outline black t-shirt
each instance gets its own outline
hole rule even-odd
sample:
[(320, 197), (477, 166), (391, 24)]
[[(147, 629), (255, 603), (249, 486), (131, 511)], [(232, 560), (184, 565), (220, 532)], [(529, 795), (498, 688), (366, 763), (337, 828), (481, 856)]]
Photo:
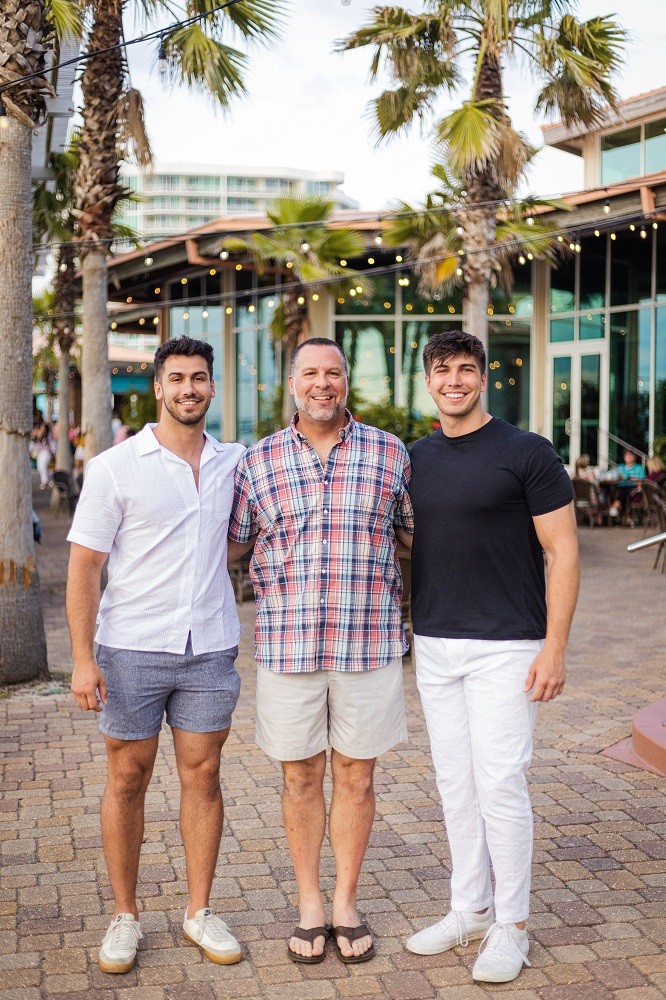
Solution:
[(412, 616), (415, 634), (424, 636), (504, 640), (545, 638), (546, 626), (544, 556), (531, 519), (567, 505), (573, 498), (572, 483), (551, 443), (541, 436), (521, 430), (495, 417), (474, 433), (447, 439), (440, 430), (414, 444), (410, 454), (412, 469), (410, 493), (414, 509), (415, 525), (412, 559)]

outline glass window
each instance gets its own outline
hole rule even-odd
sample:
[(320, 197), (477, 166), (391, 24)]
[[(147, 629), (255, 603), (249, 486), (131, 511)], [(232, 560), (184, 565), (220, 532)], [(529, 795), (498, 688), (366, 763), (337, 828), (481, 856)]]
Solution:
[(573, 318), (551, 318), (550, 323), (550, 341), (554, 343), (573, 341), (575, 336), (575, 324)]
[(580, 340), (592, 340), (603, 339), (605, 335), (606, 325), (604, 314), (584, 314), (580, 316), (579, 325), (579, 336)]
[(515, 315), (517, 317), (531, 317), (533, 305), (531, 278), (531, 267), (526, 266), (514, 269), (514, 287), (509, 295), (497, 289), (491, 290), (491, 303), (494, 313)]
[(463, 325), (459, 322), (449, 323), (437, 321), (411, 321), (403, 324), (403, 354), (402, 363), (403, 395), (405, 408), (417, 418), (425, 414), (431, 414), (436, 418), (437, 410), (425, 386), (422, 361), (423, 349), (431, 336), (450, 330), (461, 330)]
[(395, 366), (395, 326), (393, 322), (371, 322), (359, 320), (336, 322), (336, 340), (341, 346), (348, 360), (350, 373), (350, 388), (353, 392), (355, 406), (385, 401), (392, 405), (394, 401)]
[(573, 255), (559, 263), (557, 267), (550, 269), (550, 311), (555, 314), (573, 310), (575, 306), (575, 273), (576, 259)]
[(559, 357), (553, 359), (553, 410), (552, 414), (553, 444), (560, 457), (565, 464), (569, 464), (571, 459), (570, 452), (570, 439), (569, 435), (571, 414), (571, 357)]
[[(391, 274), (378, 275), (373, 278), (369, 272), (368, 278), (371, 282), (372, 288), (370, 295), (364, 295), (357, 292), (353, 277), (351, 277), (348, 286), (339, 290), (335, 305), (336, 313), (341, 314), (386, 315), (391, 316), (395, 311), (395, 276)], [(350, 294), (352, 287), (355, 295)]]
[(530, 369), (530, 324), (527, 320), (511, 320), (491, 322), (489, 326), (488, 377), (488, 408), (493, 415), (524, 429), (529, 429)]
[(666, 308), (658, 308), (656, 312), (656, 348), (655, 381), (655, 437), (666, 434)]
[(580, 267), (580, 290), (579, 297), (581, 310), (590, 310), (602, 308), (606, 305), (606, 248), (607, 240), (605, 235), (598, 238), (594, 237), (581, 240)]
[(403, 312), (408, 315), (412, 313), (417, 314), (460, 315), (462, 311), (461, 289), (457, 286), (445, 291), (436, 293), (437, 297), (421, 295), (418, 290), (418, 277), (411, 273), (406, 272), (401, 276), (403, 281), (402, 292)]
[(657, 243), (656, 254), (656, 300), (661, 301), (666, 300), (666, 225), (660, 224), (656, 230), (652, 229)]
[(602, 185), (607, 185), (614, 182), (637, 177), (641, 175), (641, 130), (639, 125), (628, 129), (603, 136), (601, 142), (601, 165)]
[(644, 172), (647, 174), (659, 172), (666, 169), (666, 120), (662, 120), (645, 124), (645, 167)]
[[(647, 452), (649, 408), (649, 374), (650, 308), (610, 315), (610, 377), (609, 428), (610, 432), (626, 441), (632, 446)], [(622, 447), (611, 443), (609, 447), (609, 457), (616, 462), (621, 460)]]
[(610, 242), (611, 269), (610, 278), (610, 293), (611, 305), (639, 304), (651, 300), (652, 248), (653, 228), (641, 226), (633, 231), (627, 229), (616, 233), (616, 240)]
[(601, 359), (599, 354), (581, 355), (581, 395), (580, 448), (581, 454), (589, 454), (592, 465), (598, 465), (598, 432), (600, 420)]
[(257, 421), (257, 355), (256, 330), (251, 326), (237, 331), (236, 344), (236, 410), (237, 440), (242, 443), (249, 444), (255, 440), (255, 429)]

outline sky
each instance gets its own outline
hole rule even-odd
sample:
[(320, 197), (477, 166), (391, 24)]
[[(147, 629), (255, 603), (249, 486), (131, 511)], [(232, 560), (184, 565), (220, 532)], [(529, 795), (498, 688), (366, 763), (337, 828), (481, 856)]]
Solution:
[[(148, 128), (156, 162), (297, 168), (319, 171), (341, 171), (345, 176), (343, 189), (367, 211), (382, 210), (399, 199), (416, 205), (436, 186), (429, 174), (434, 155), (430, 138), (416, 126), (408, 133), (377, 148), (372, 141), (367, 104), (381, 89), (369, 82), (370, 50), (335, 55), (332, 43), (367, 22), (373, 4), (358, 0), (343, 5), (342, 0), (290, 0), (282, 40), (267, 48), (253, 50), (246, 78), (248, 97), (234, 103), (230, 113), (223, 115), (200, 97), (182, 88), (170, 91), (162, 85), (154, 68), (154, 42), (131, 49), (132, 83), (144, 93)], [(658, 0), (611, 0), (606, 4), (581, 0), (577, 15), (583, 19), (600, 13), (613, 14), (630, 33), (625, 65), (615, 84), (622, 98), (665, 85), (666, 22)], [(526, 188), (541, 196), (565, 193), (582, 187), (582, 162), (579, 157), (548, 148), (537, 155)], [(541, 130), (532, 110), (537, 87), (522, 65), (506, 69), (505, 86), (512, 122), (536, 145), (543, 146)], [(444, 99), (437, 108), (440, 116), (460, 103), (460, 95)], [(419, 10), (417, 0), (405, 5)]]

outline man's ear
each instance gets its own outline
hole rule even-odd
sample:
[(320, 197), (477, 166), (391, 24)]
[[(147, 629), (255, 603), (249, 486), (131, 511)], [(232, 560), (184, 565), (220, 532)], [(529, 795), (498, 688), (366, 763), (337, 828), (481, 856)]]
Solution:
[(294, 396), (294, 392), (293, 377), (290, 375), (288, 378), (288, 386), (290, 395)]
[(162, 387), (160, 381), (154, 380), (154, 391), (156, 399), (160, 400), (162, 397)]

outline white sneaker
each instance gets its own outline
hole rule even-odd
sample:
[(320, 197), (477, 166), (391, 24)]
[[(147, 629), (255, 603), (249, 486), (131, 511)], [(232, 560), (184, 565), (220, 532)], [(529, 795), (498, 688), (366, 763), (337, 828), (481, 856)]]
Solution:
[(202, 949), (207, 958), (214, 963), (223, 965), (238, 963), (242, 958), (242, 952), (239, 944), (224, 921), (213, 914), (210, 908), (203, 908), (196, 912), (194, 917), (188, 918), (186, 909), (183, 926), (184, 938)]
[(451, 910), (441, 921), (414, 934), (406, 942), (406, 948), (414, 953), (424, 955), (434, 955), (451, 949), (458, 945), (465, 946), (471, 941), (483, 938), (492, 925), (493, 921), (492, 907), (488, 907), (482, 915), (474, 912)]
[(103, 940), (99, 953), (99, 967), (104, 973), (119, 974), (126, 973), (132, 969), (135, 963), (138, 941), (142, 938), (142, 934), (139, 923), (131, 913), (120, 913), (111, 923)]
[(497, 922), (491, 927), (481, 944), (478, 956), (473, 967), (472, 976), (475, 981), (502, 983), (514, 980), (520, 973), (524, 964), (530, 966), (527, 956), (529, 948), (529, 942), (526, 930), (517, 928), (514, 924), (505, 924)]

